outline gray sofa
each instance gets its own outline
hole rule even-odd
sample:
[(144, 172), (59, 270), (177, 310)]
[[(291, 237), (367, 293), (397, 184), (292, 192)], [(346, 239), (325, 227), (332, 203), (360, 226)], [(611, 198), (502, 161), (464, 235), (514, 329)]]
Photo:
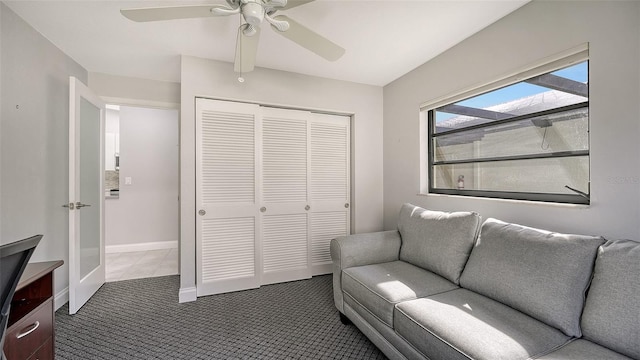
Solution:
[(490, 219), (482, 223), (479, 214), (471, 212), (436, 213), (406, 203), (401, 210), (397, 230), (340, 237), (331, 241), (334, 301), (344, 323), (353, 322), (389, 359), (469, 359), (506, 360), (529, 359), (559, 360), (606, 359), (640, 359), (640, 243), (628, 240), (608, 241), (600, 237), (560, 234)]

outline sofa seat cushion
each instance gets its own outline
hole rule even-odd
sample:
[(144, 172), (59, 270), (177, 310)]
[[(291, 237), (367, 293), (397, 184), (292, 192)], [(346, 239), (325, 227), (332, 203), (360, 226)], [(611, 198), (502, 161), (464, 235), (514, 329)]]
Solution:
[(629, 240), (608, 241), (599, 249), (595, 264), (592, 283), (586, 300), (582, 318), (582, 330), (585, 338), (632, 358), (640, 359), (640, 243)]
[(578, 339), (571, 342), (565, 346), (551, 353), (536, 359), (539, 360), (620, 360), (634, 360), (630, 358), (584, 339)]
[(465, 289), (459, 289), (429, 297), (403, 302), (396, 306), (394, 317), (394, 330), (430, 359), (465, 359), (510, 360), (527, 359), (546, 354), (564, 345), (570, 338), (557, 329), (496, 301)]
[(605, 242), (601, 237), (553, 233), (548, 231), (503, 222), (489, 218), (482, 226), (480, 238), (472, 252), (460, 280), (461, 287), (469, 289), (512, 307), (561, 330), (568, 336), (581, 337), (580, 318), (586, 293), (591, 277), (597, 250)]
[(458, 288), (456, 285), (437, 275), (403, 261), (394, 261), (385, 263), (354, 267), (343, 270), (342, 277), (342, 286), (346, 302), (355, 301), (374, 315), (391, 328), (393, 324), (393, 309), (396, 303), (403, 301), (440, 293)]
[(403, 204), (399, 216), (398, 227), (402, 240), (402, 245), (400, 250), (399, 259), (433, 272), (458, 285), (460, 276), (479, 233), (481, 222), (480, 216), (474, 212), (455, 212), (451, 213), (427, 210), (410, 204)]

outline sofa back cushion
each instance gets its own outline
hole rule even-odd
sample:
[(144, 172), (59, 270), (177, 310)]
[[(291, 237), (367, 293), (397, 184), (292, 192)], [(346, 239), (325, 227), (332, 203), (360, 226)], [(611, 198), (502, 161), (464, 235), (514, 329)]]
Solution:
[(459, 283), (460, 275), (468, 259), (469, 254), (477, 238), (481, 222), (480, 216), (474, 212), (458, 212), (450, 213), (435, 211), (431, 211), (409, 204), (404, 204), (401, 209), (399, 218), (398, 227), (402, 241), (399, 259), (437, 274), (456, 284)]
[(640, 243), (628, 240), (619, 240), (617, 241), (609, 241), (599, 248), (595, 264), (592, 283), (588, 293), (582, 318), (582, 330), (585, 338), (632, 358), (640, 359)]
[(489, 218), (482, 226), (480, 237), (471, 254), (460, 280), (461, 286), (503, 303), (563, 331), (567, 336), (581, 337), (580, 317), (584, 303), (585, 292), (589, 284), (597, 249), (605, 241), (600, 237), (560, 234), (503, 222)]

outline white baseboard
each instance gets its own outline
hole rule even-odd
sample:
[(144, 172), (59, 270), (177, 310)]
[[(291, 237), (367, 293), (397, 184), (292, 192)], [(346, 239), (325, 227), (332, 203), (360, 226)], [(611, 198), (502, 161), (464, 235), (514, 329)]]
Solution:
[(191, 302), (196, 301), (197, 297), (196, 287), (190, 287), (186, 288), (180, 288), (179, 293), (179, 303)]
[(68, 302), (69, 298), (69, 288), (67, 287), (55, 295), (54, 300), (54, 311), (56, 311), (61, 307)]
[(156, 250), (169, 249), (178, 249), (178, 241), (163, 241), (161, 242), (152, 242), (140, 243), (117, 245), (113, 245), (105, 246), (105, 252), (108, 253), (129, 252), (142, 251)]

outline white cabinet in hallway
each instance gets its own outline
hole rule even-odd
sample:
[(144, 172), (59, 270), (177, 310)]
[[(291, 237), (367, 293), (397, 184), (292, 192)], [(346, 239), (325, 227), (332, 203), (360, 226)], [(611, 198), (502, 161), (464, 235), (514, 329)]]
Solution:
[(196, 244), (197, 296), (258, 287), (264, 284), (302, 279), (332, 271), (328, 243), (332, 238), (350, 233), (350, 186), (349, 182), (350, 140), (350, 118), (345, 116), (320, 114), (304, 111), (272, 108), (251, 104), (199, 99), (196, 104), (196, 182), (197, 225)]

